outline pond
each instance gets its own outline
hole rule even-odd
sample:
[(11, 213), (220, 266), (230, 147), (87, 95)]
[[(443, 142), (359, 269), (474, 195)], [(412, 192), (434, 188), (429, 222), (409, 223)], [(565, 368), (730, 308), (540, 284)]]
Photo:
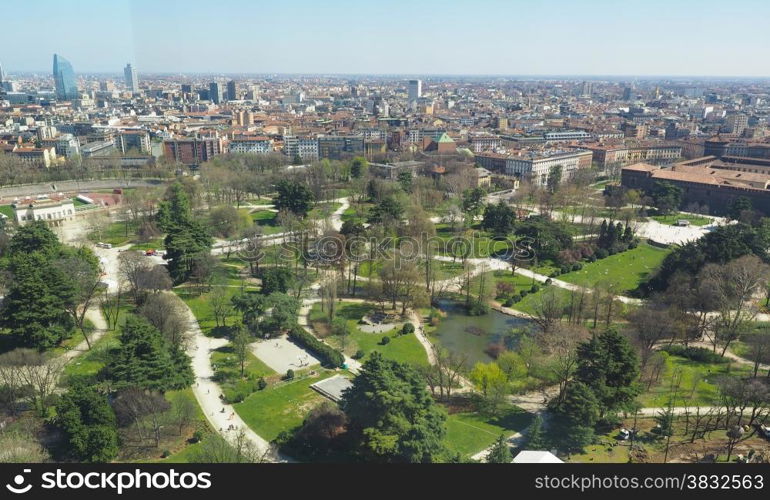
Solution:
[(513, 329), (526, 327), (530, 325), (532, 321), (503, 314), (497, 311), (491, 310), (486, 315), (478, 316), (468, 316), (462, 304), (448, 300), (441, 300), (437, 306), (447, 315), (442, 319), (437, 328), (435, 334), (441, 345), (450, 351), (468, 356), (466, 365), (469, 369), (477, 362), (489, 362), (495, 358), (489, 353), (503, 346), (508, 349), (516, 348), (517, 338), (510, 333)]

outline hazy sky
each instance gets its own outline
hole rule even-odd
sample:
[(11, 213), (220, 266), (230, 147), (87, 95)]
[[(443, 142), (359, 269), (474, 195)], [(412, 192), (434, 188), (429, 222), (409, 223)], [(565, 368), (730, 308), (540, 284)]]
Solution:
[(373, 0), (42, 0), (3, 2), (0, 18), (0, 61), (7, 72), (49, 70), (54, 51), (71, 60), (76, 72), (119, 72), (129, 60), (141, 72), (427, 74), (584, 75), (695, 75), (770, 76), (770, 0), (547, 0)]

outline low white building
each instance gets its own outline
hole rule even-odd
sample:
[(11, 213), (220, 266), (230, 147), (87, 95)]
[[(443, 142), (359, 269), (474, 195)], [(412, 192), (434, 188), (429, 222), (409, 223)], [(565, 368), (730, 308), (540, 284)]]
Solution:
[(513, 460), (513, 463), (563, 463), (563, 461), (550, 452), (548, 451), (523, 450), (516, 455)]
[(55, 226), (59, 225), (61, 221), (74, 217), (75, 213), (74, 202), (70, 199), (55, 200), (46, 198), (44, 199), (36, 199), (22, 200), (13, 204), (17, 222), (20, 226), (36, 220), (42, 220), (50, 224)]

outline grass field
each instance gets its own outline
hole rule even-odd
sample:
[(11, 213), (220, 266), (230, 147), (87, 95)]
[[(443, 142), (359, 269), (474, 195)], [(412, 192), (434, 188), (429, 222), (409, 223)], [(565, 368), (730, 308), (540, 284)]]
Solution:
[(640, 396), (637, 400), (645, 407), (662, 407), (667, 405), (673, 394), (672, 383), (676, 378), (680, 378), (681, 382), (676, 396), (673, 400), (675, 406), (695, 405), (707, 406), (718, 404), (719, 397), (716, 379), (721, 375), (747, 375), (751, 367), (730, 363), (715, 364), (692, 361), (678, 356), (669, 356), (666, 361), (666, 367), (657, 384)]
[[(372, 352), (380, 352), (385, 358), (414, 365), (424, 365), (428, 363), (427, 352), (414, 334), (400, 335), (396, 329), (383, 333), (376, 333), (362, 332), (358, 327), (358, 322), (362, 316), (375, 308), (375, 304), (359, 303), (343, 303), (338, 306), (337, 317), (341, 317), (346, 319), (351, 334), (344, 339), (344, 349), (342, 339), (338, 336), (329, 336), (325, 339), (334, 347), (342, 350), (350, 357), (360, 349), (366, 355), (358, 361), (364, 362)], [(323, 325), (328, 327), (328, 321), (325, 313), (321, 309), (317, 302), (310, 311), (309, 318), (314, 325)], [(381, 341), (384, 336), (388, 336), (390, 340), (388, 344), (382, 345)]]
[(0, 206), (0, 214), (2, 214), (8, 217), (11, 221), (15, 221), (15, 212), (13, 208), (9, 205), (4, 205)]
[(235, 410), (249, 427), (262, 437), (269, 441), (275, 439), (281, 432), (290, 430), (300, 425), (310, 410), (326, 399), (309, 386), (332, 375), (331, 371), (323, 370), (314, 376), (304, 378), (269, 386), (265, 389), (252, 394), (242, 402), (234, 405)]
[(455, 251), (458, 255), (464, 249), (466, 245), (470, 245), (470, 258), (480, 258), (487, 257), (497, 252), (503, 251), (510, 247), (508, 241), (494, 240), (487, 232), (471, 229), (468, 237), (463, 236), (463, 232), (453, 232), (451, 228), (446, 224), (435, 224), (436, 232), (436, 236), (440, 243), (437, 253), (444, 255), (451, 255)]
[(590, 263), (585, 264), (580, 271), (574, 271), (557, 277), (557, 279), (586, 287), (591, 287), (601, 281), (612, 283), (620, 293), (629, 292), (636, 289), (654, 270), (658, 268), (667, 254), (668, 250), (654, 247), (643, 242), (636, 248)]
[(482, 451), (490, 446), (501, 434), (509, 436), (526, 428), (529, 424), (532, 418), (530, 414), (516, 407), (509, 407), (503, 411), (499, 417), (489, 417), (476, 413), (456, 413), (449, 416), (447, 422), (447, 433), (445, 439), (445, 443), (450, 450), (466, 456), (470, 456)]
[(691, 225), (702, 226), (709, 224), (712, 220), (708, 217), (681, 213), (676, 213), (676, 214), (653, 216), (648, 217), (662, 224), (673, 225), (679, 220), (688, 220)]
[(253, 222), (258, 225), (263, 229), (264, 234), (274, 234), (283, 232), (284, 228), (277, 223), (277, 212), (266, 210), (258, 210), (249, 214)]

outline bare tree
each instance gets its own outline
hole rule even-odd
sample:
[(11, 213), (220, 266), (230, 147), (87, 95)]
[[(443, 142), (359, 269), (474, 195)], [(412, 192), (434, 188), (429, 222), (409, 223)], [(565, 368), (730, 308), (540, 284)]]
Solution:
[(164, 335), (171, 345), (180, 348), (184, 348), (188, 337), (189, 321), (186, 307), (180, 298), (171, 293), (150, 294), (137, 311)]
[(62, 357), (56, 357), (50, 358), (44, 354), (30, 349), (17, 349), (6, 354), (5, 362), (8, 367), (12, 366), (17, 370), (21, 384), (29, 389), (26, 396), (30, 403), (38, 412), (42, 416), (46, 415), (50, 399), (54, 393), (67, 360)]

